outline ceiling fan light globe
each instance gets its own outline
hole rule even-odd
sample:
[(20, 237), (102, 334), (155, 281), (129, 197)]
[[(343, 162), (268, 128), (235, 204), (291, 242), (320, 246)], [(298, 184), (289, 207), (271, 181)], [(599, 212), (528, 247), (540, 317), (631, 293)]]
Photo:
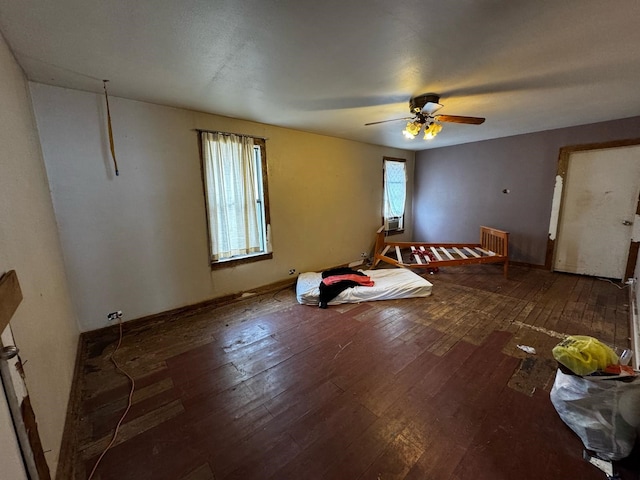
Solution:
[(415, 138), (414, 126), (413, 122), (408, 122), (405, 129), (402, 132), (405, 137), (406, 138), (411, 139)]
[(435, 135), (433, 134), (433, 130), (432, 125), (434, 124), (431, 124), (425, 129), (424, 134), (424, 140), (431, 140)]
[(416, 121), (412, 121), (407, 123), (405, 130), (403, 130), (403, 135), (407, 138), (413, 139), (419, 132), (421, 128), (421, 124), (420, 123)]
[(415, 137), (415, 135), (406, 130), (403, 130), (403, 136), (408, 139), (414, 139)]
[(429, 124), (429, 125), (425, 130), (424, 135), (424, 139), (426, 140), (430, 140), (434, 138), (442, 129), (442, 125), (433, 122)]

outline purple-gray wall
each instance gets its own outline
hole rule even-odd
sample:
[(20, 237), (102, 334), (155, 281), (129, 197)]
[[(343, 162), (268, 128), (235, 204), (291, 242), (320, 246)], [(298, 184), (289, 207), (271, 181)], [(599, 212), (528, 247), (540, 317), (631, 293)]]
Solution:
[[(514, 261), (544, 265), (559, 149), (566, 146), (640, 138), (640, 116), (626, 119), (515, 136), (417, 152), (415, 166), (413, 214), (414, 241), (455, 242), (478, 242), (480, 224), (510, 231), (510, 258)], [(509, 189), (510, 193), (504, 194), (503, 189)]]

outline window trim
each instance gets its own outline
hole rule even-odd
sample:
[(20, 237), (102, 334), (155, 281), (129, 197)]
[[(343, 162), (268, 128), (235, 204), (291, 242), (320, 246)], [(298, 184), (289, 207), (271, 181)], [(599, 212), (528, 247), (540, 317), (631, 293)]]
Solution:
[[(383, 228), (385, 224), (384, 209), (384, 201), (385, 179), (385, 169), (387, 161), (400, 162), (405, 163), (405, 197), (407, 192), (406, 183), (406, 168), (407, 160), (403, 158), (399, 158), (393, 157), (383, 156), (383, 173), (382, 177), (383, 199), (383, 203), (382, 207), (383, 213), (382, 218), (382, 222)], [(405, 203), (405, 212), (402, 217), (402, 229), (385, 230), (385, 236), (389, 236), (398, 235), (404, 233), (405, 229), (406, 211), (406, 200)]]
[[(212, 133), (231, 134), (228, 132), (196, 129), (200, 160), (201, 176), (203, 191), (203, 197), (205, 209), (207, 240), (207, 256), (211, 271), (215, 270), (233, 267), (238, 265), (252, 263), (273, 258), (273, 251), (268, 251), (264, 253), (251, 254), (236, 258), (217, 261), (211, 259), (212, 242), (209, 223), (210, 219), (207, 197), (207, 189), (204, 162), (203, 145), (201, 132)], [(270, 218), (270, 208), (268, 182), (268, 176), (266, 146), (266, 139), (249, 135), (233, 133), (233, 135), (243, 136), (252, 138), (255, 146), (260, 147), (262, 187), (264, 206), (265, 237), (265, 245), (269, 246)]]

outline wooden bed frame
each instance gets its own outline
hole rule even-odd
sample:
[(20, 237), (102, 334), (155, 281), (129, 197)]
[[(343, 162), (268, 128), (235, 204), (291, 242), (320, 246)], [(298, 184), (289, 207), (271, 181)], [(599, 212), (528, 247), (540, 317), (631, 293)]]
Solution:
[[(508, 274), (508, 241), (509, 233), (489, 227), (480, 226), (480, 244), (445, 243), (401, 242), (391, 242), (385, 239), (384, 226), (377, 231), (374, 255), (373, 268), (381, 261), (401, 267), (420, 268), (430, 268), (473, 264), (494, 263), (504, 263), (503, 271), (506, 279)], [(437, 259), (432, 260), (427, 256), (428, 251)], [(395, 254), (395, 258), (387, 254)]]

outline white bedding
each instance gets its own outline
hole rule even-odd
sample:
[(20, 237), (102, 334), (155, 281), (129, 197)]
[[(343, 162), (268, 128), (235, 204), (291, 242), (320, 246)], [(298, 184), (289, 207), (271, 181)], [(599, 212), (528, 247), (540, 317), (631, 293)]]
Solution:
[[(431, 294), (432, 284), (420, 276), (407, 269), (401, 268), (394, 269), (366, 270), (361, 272), (373, 279), (375, 285), (371, 287), (359, 286), (348, 288), (328, 303), (328, 305), (334, 305), (346, 303), (358, 303), (364, 301), (383, 300), (418, 297), (426, 297)], [(301, 304), (312, 305), (319, 305), (319, 285), (322, 280), (321, 273), (308, 272), (298, 275), (296, 290), (297, 301)]]

